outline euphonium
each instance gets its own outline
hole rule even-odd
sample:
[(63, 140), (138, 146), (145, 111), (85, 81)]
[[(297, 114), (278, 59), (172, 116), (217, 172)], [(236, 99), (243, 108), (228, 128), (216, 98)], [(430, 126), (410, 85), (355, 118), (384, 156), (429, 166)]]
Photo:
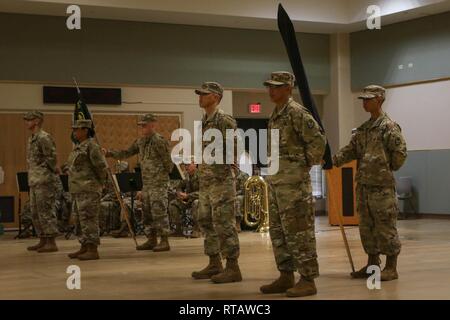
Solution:
[(268, 184), (261, 176), (255, 175), (249, 178), (248, 178), (244, 185), (244, 221), (246, 225), (252, 228), (257, 227), (257, 231), (263, 233), (269, 231), (269, 219), (268, 215), (269, 211)]

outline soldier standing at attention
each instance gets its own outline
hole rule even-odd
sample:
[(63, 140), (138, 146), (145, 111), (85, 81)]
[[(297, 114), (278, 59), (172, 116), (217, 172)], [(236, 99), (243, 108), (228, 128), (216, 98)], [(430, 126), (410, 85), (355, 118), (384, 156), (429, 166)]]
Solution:
[(360, 217), (359, 229), (362, 243), (365, 251), (368, 255), (368, 264), (358, 271), (350, 273), (353, 278), (368, 278), (367, 267), (371, 265), (380, 266), (381, 261), (378, 255), (383, 254), (387, 256), (385, 269), (381, 272), (381, 281), (388, 281), (398, 279), (397, 266), (397, 260), (401, 247), (396, 227), (396, 223), (399, 210), (396, 197), (395, 182), (393, 171), (400, 169), (407, 157), (406, 143), (402, 135), (400, 127), (383, 112), (382, 105), (385, 100), (385, 88), (375, 85), (370, 85), (365, 88), (358, 98), (363, 100), (363, 109), (371, 114), (371, 118), (359, 127), (352, 136), (350, 144), (340, 150), (333, 158), (334, 165), (338, 167), (353, 160), (357, 159), (356, 191), (358, 212)]
[[(292, 92), (295, 82), (295, 76), (288, 72), (272, 72), (271, 79), (263, 83), (268, 89), (271, 100), (276, 106), (269, 119), (268, 129), (279, 129), (279, 170), (275, 175), (267, 176), (270, 189), (269, 228), (275, 259), (280, 276), (277, 280), (260, 288), (262, 293), (285, 293), (289, 297), (299, 297), (313, 295), (317, 293), (314, 279), (319, 276), (319, 269), (317, 259), (315, 233), (315, 219), (310, 172), (312, 166), (320, 164), (325, 150), (326, 139), (320, 127), (311, 114), (307, 109), (292, 99)], [(298, 271), (301, 277), (296, 285), (294, 281), (294, 271)]]
[(89, 135), (89, 131), (92, 127), (92, 120), (77, 120), (72, 127), (74, 136), (78, 143), (74, 148), (70, 154), (68, 160), (69, 190), (72, 196), (74, 218), (81, 232), (79, 239), (81, 247), (78, 251), (67, 255), (72, 259), (77, 258), (80, 260), (92, 260), (99, 259), (97, 247), (100, 243), (99, 232), (99, 223), (100, 199), (103, 185), (106, 183), (107, 175), (107, 164), (100, 148)]
[[(105, 155), (118, 160), (128, 158), (138, 153), (140, 167), (141, 165), (143, 186), (142, 195), (144, 219), (145, 230), (148, 240), (143, 244), (138, 246), (136, 250), (153, 250), (154, 252), (169, 251), (170, 249), (168, 238), (170, 231), (168, 214), (167, 210), (168, 206), (168, 196), (169, 174), (173, 167), (172, 161), (169, 148), (169, 144), (161, 135), (156, 132), (157, 118), (152, 114), (146, 114), (139, 120), (138, 125), (142, 127), (142, 131), (143, 137), (137, 140), (126, 150), (121, 151), (109, 150), (104, 149)], [(160, 242), (157, 244), (157, 235), (160, 235)]]
[[(240, 249), (235, 217), (235, 194), (234, 169), (231, 164), (225, 164), (227, 157), (223, 157), (223, 164), (214, 163), (208, 164), (203, 160), (199, 167), (199, 225), (205, 236), (204, 244), (205, 254), (209, 256), (209, 263), (204, 269), (191, 273), (194, 279), (210, 279), (215, 283), (225, 283), (242, 281), (238, 260)], [(205, 82), (200, 89), (195, 91), (199, 96), (199, 106), (206, 111), (202, 121), (202, 133), (210, 129), (215, 129), (220, 131), (223, 137), (223, 149), (226, 150), (226, 129), (236, 129), (236, 122), (231, 116), (226, 114), (218, 107), (223, 95), (223, 90), (220, 84), (213, 82)], [(226, 259), (226, 269), (222, 265), (221, 256)], [(205, 141), (202, 148), (203, 151), (209, 143)]]
[(52, 136), (42, 129), (44, 114), (38, 111), (33, 111), (25, 114), (23, 118), (25, 121), (27, 128), (32, 134), (28, 141), (27, 151), (28, 173), (28, 181), (30, 188), (30, 206), (33, 224), (37, 235), (40, 239), (39, 243), (33, 246), (26, 248), (30, 251), (45, 252), (53, 252), (58, 251), (55, 240), (58, 233), (57, 224), (57, 219), (55, 209), (55, 179), (59, 178), (56, 174), (56, 166), (57, 162), (55, 144)]

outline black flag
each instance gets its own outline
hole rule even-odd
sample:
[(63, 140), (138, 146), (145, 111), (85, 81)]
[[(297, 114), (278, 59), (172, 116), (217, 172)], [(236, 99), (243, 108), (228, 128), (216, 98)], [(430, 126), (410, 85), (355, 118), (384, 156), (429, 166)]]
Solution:
[[(304, 105), (311, 113), (322, 129), (323, 127), (321, 120), (311, 93), (305, 71), (297, 41), (295, 31), (291, 20), (281, 4), (279, 4), (278, 11), (278, 27), (287, 51), (292, 69), (296, 78), (296, 81), (298, 85), (300, 95)], [(323, 168), (327, 170), (332, 168), (331, 150), (327, 141), (325, 153), (323, 158), (324, 162)]]
[[(78, 99), (75, 105), (74, 114), (73, 118), (74, 122), (78, 120), (84, 120), (84, 119), (88, 120), (92, 120), (92, 117), (90, 112), (89, 111), (88, 107), (84, 101), (82, 97), (80, 89), (77, 86)], [(92, 129), (89, 130), (89, 136), (94, 138), (95, 134), (94, 124), (92, 121)]]

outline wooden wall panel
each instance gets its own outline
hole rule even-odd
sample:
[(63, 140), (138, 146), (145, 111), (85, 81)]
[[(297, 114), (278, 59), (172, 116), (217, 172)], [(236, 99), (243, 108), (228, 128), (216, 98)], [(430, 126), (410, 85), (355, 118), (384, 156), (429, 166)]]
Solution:
[[(95, 115), (94, 117), (96, 125), (96, 134), (102, 147), (109, 149), (114, 149), (118, 150), (127, 149), (139, 136), (137, 124), (137, 115), (121, 115), (120, 117), (116, 115)], [(137, 155), (131, 158), (125, 160), (129, 163), (131, 170), (137, 165)], [(108, 159), (108, 163), (114, 172), (117, 161), (112, 159)]]
[[(5, 180), (4, 184), (0, 185), (0, 195), (5, 196), (15, 196), (15, 223), (4, 223), (5, 228), (18, 227), (18, 196), (16, 180), (16, 172), (27, 170), (26, 157), (26, 142), (30, 134), (27, 130), (22, 117), (23, 113), (0, 113), (0, 126), (2, 134), (0, 136), (0, 164), (5, 172)], [(102, 145), (107, 148), (122, 149), (127, 148), (134, 140), (140, 136), (140, 131), (137, 126), (137, 121), (138, 115), (112, 114), (94, 114), (98, 137)], [(58, 156), (58, 165), (60, 166), (67, 161), (68, 156), (72, 148), (72, 143), (70, 139), (72, 118), (72, 113), (59, 114), (45, 114), (44, 130), (52, 134), (56, 144)], [(171, 132), (180, 126), (180, 115), (159, 115), (160, 122), (159, 130), (164, 137), (170, 140)], [(137, 164), (137, 156), (128, 160), (132, 169)], [(115, 161), (111, 160), (110, 164), (114, 172), (114, 167)], [(22, 199), (25, 201), (28, 195), (23, 195)]]
[[(359, 215), (357, 211), (356, 200), (356, 181), (355, 183), (357, 169), (356, 168), (356, 161), (353, 161), (347, 164), (346, 164), (339, 168), (334, 167), (330, 170), (326, 171), (327, 175), (328, 209), (329, 223), (334, 226), (339, 225), (339, 220), (341, 215), (343, 225), (359, 225)], [(343, 199), (342, 176), (342, 168), (352, 168), (353, 170), (353, 215), (347, 215), (343, 211)]]
[(172, 148), (177, 142), (177, 141), (172, 142), (170, 141), (172, 133), (174, 130), (181, 127), (180, 122), (181, 122), (179, 117), (177, 116), (158, 116), (158, 130), (162, 136), (164, 136), (170, 143)]

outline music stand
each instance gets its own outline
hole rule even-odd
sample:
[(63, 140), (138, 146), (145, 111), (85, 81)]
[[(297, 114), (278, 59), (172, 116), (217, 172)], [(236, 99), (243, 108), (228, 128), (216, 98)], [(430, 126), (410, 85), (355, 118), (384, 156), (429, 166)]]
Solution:
[(140, 172), (131, 173), (127, 172), (121, 173), (115, 174), (116, 181), (118, 186), (121, 193), (131, 193), (131, 203), (132, 227), (134, 232), (136, 232), (136, 224), (134, 210), (134, 199), (136, 192), (141, 191), (142, 189), (142, 177)]
[[(15, 239), (19, 238), (21, 235), (25, 230), (22, 230), (22, 201), (21, 194), (24, 193), (28, 193), (29, 195), (30, 190), (28, 182), (28, 172), (17, 172), (16, 177), (17, 186), (19, 195), (19, 204), (18, 208), (19, 220), (19, 231), (18, 235), (15, 236)], [(33, 231), (33, 235), (36, 235), (35, 230), (33, 224), (32, 225)]]

